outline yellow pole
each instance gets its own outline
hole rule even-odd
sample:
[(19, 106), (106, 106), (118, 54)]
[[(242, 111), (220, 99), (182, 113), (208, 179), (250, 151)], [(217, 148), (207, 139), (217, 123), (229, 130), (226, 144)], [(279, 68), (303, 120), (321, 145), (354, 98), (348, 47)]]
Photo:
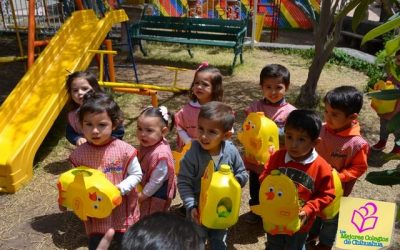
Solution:
[(148, 89), (163, 91), (166, 91), (171, 92), (178, 93), (189, 90), (188, 88), (167, 87), (163, 86), (159, 86), (146, 84), (128, 83), (111, 82), (107, 82), (99, 81), (100, 86), (114, 88), (129, 88)]

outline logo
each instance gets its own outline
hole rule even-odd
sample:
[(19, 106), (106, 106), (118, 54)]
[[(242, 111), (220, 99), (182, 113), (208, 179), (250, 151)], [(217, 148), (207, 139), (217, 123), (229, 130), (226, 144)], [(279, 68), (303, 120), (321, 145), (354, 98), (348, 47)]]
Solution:
[(378, 209), (374, 202), (368, 202), (357, 210), (353, 210), (352, 218), (351, 219), (351, 223), (355, 226), (359, 233), (369, 230), (370, 230), (374, 229), (379, 218), (375, 215)]

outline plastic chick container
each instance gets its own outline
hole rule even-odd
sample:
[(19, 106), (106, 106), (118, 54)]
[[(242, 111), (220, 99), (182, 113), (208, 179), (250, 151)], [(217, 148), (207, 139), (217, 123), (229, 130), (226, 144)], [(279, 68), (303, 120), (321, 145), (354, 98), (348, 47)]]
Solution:
[(253, 112), (248, 114), (248, 115), (242, 126), (242, 131), (238, 133), (238, 138), (240, 142), (243, 146), (245, 151), (245, 158), (250, 161), (258, 165), (264, 165), (269, 158), (272, 152), (279, 150), (279, 131), (277, 125), (270, 119), (266, 117), (263, 112)]
[(262, 217), (264, 230), (272, 235), (279, 234), (284, 234), (291, 235), (298, 231), (300, 228), (301, 223), (298, 215), (300, 208), (297, 189), (293, 181), (287, 176), (283, 174), (278, 170), (272, 170), (270, 174), (263, 181), (260, 188), (259, 197), (260, 204), (258, 205), (251, 206), (251, 210)]
[(326, 207), (322, 210), (322, 215), (324, 219), (331, 219), (335, 217), (339, 212), (340, 204), (341, 197), (342, 197), (344, 192), (342, 186), (338, 172), (334, 168), (332, 171), (333, 181), (334, 179), (335, 196), (334, 200)]
[[(381, 100), (376, 98), (372, 98), (371, 103), (371, 107), (375, 110), (377, 114), (382, 114), (389, 113), (393, 112), (396, 106), (396, 104), (397, 100)], [(376, 83), (375, 84), (373, 89), (370, 89), (370, 91), (374, 91), (387, 90), (395, 89), (395, 85), (390, 81), (383, 81), (381, 80)]]
[(81, 220), (86, 221), (87, 217), (104, 218), (109, 216), (114, 208), (122, 202), (122, 198), (119, 191), (105, 176), (101, 171), (83, 166), (79, 166), (68, 171), (60, 175), (58, 182), (59, 196), (58, 200), (59, 204), (74, 211), (74, 212)]
[(199, 207), (200, 219), (201, 224), (211, 229), (225, 229), (235, 224), (238, 221), (241, 198), (241, 189), (240, 185), (234, 176), (229, 165), (223, 164), (220, 167), (219, 171), (214, 172), (214, 164), (211, 160), (201, 181), (201, 187)]

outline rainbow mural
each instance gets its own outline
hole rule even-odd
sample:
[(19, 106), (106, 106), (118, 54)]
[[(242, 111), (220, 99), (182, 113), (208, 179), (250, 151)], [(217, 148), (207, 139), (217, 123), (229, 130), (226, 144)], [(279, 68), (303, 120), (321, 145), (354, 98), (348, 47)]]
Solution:
[[(251, 0), (199, 0), (153, 0), (152, 3), (154, 10), (153, 14), (167, 16), (196, 16), (205, 18), (238, 19), (244, 19), (253, 6)], [(279, 29), (288, 29), (292, 28), (297, 29), (308, 29), (312, 28), (312, 24), (305, 13), (293, 3), (293, 0), (281, 0), (280, 12), (280, 16), (278, 25)], [(271, 27), (272, 19), (271, 15), (273, 11), (271, 6), (259, 7), (259, 12), (265, 12), (266, 16), (264, 20), (264, 27)], [(316, 12), (319, 13), (320, 9), (320, 0), (310, 0), (309, 2)], [(270, 4), (273, 0), (258, 0), (260, 4)], [(301, 1), (308, 2), (307, 0), (303, 0)], [(236, 13), (232, 13), (233, 10)]]

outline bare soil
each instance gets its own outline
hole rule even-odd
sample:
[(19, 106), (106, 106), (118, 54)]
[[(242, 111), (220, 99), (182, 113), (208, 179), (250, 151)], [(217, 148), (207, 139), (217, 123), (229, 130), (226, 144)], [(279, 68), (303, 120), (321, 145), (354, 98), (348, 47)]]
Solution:
[[(0, 249), (85, 249), (87, 245), (82, 222), (71, 212), (62, 213), (58, 210), (56, 182), (60, 174), (70, 167), (67, 159), (73, 147), (64, 139), (65, 114), (61, 114), (36, 155), (33, 179), (16, 194), (0, 194)], [(237, 67), (234, 75), (224, 75), (225, 101), (237, 111), (237, 120), (234, 130), (239, 131), (244, 118), (244, 109), (252, 101), (262, 97), (257, 83), (260, 69), (267, 63), (279, 63), (285, 65), (290, 69), (292, 82), (289, 94), (289, 99), (293, 99), (306, 79), (308, 70), (308, 62), (296, 56), (278, 54), (263, 50), (245, 51), (245, 66)], [(263, 249), (265, 240), (262, 224), (250, 225), (243, 221), (242, 216), (249, 211), (248, 203), (248, 185), (243, 190), (242, 204), (238, 223), (230, 229), (228, 239), (230, 249)], [(318, 88), (319, 93), (323, 94), (330, 89), (343, 84), (351, 84), (363, 90), (368, 79), (364, 74), (347, 68), (333, 65), (327, 65), (324, 70)], [(136, 123), (138, 112), (141, 108), (150, 105), (150, 97), (115, 93), (116, 99), (125, 113), (126, 141), (137, 146), (135, 135)], [(377, 186), (366, 182), (364, 174), (357, 183), (351, 196), (369, 199), (400, 203), (400, 186)], [(175, 66), (167, 63), (151, 62), (139, 58), (137, 66), (140, 79), (142, 82), (160, 85), (169, 85), (173, 80), (173, 72), (169, 71), (165, 66)], [(23, 63), (13, 63), (5, 65), (0, 63), (0, 97), (5, 98), (21, 77), (24, 71)], [(360, 117), (364, 137), (372, 144), (378, 140), (378, 121), (377, 117), (370, 107), (368, 98), (366, 98)], [(382, 159), (386, 152), (391, 151), (393, 143), (382, 153), (374, 153), (370, 155), (368, 172), (399, 167), (400, 161), (396, 160), (388, 161)], [(189, 100), (186, 95), (176, 95), (165, 92), (159, 92), (159, 103), (166, 106), (173, 112), (177, 110)], [(125, 62), (125, 57), (120, 57), (116, 60), (127, 67), (117, 68), (117, 80), (134, 82), (133, 68)], [(189, 86), (192, 81), (196, 64), (187, 66), (188, 70), (179, 73), (178, 82), (179, 86)], [(399, 225), (396, 225), (394, 249), (400, 249)], [(2, 40), (0, 55), (4, 55), (13, 49), (4, 49)], [(169, 134), (168, 139), (175, 146), (175, 132)], [(178, 196), (174, 201), (174, 208), (181, 203)], [(227, 64), (231, 62), (231, 52), (228, 52)], [(7, 42), (8, 48), (14, 47), (15, 43)], [(233, 141), (240, 147), (238, 142), (234, 136)], [(208, 58), (198, 58), (199, 62)], [(172, 49), (168, 53), (175, 53)]]

